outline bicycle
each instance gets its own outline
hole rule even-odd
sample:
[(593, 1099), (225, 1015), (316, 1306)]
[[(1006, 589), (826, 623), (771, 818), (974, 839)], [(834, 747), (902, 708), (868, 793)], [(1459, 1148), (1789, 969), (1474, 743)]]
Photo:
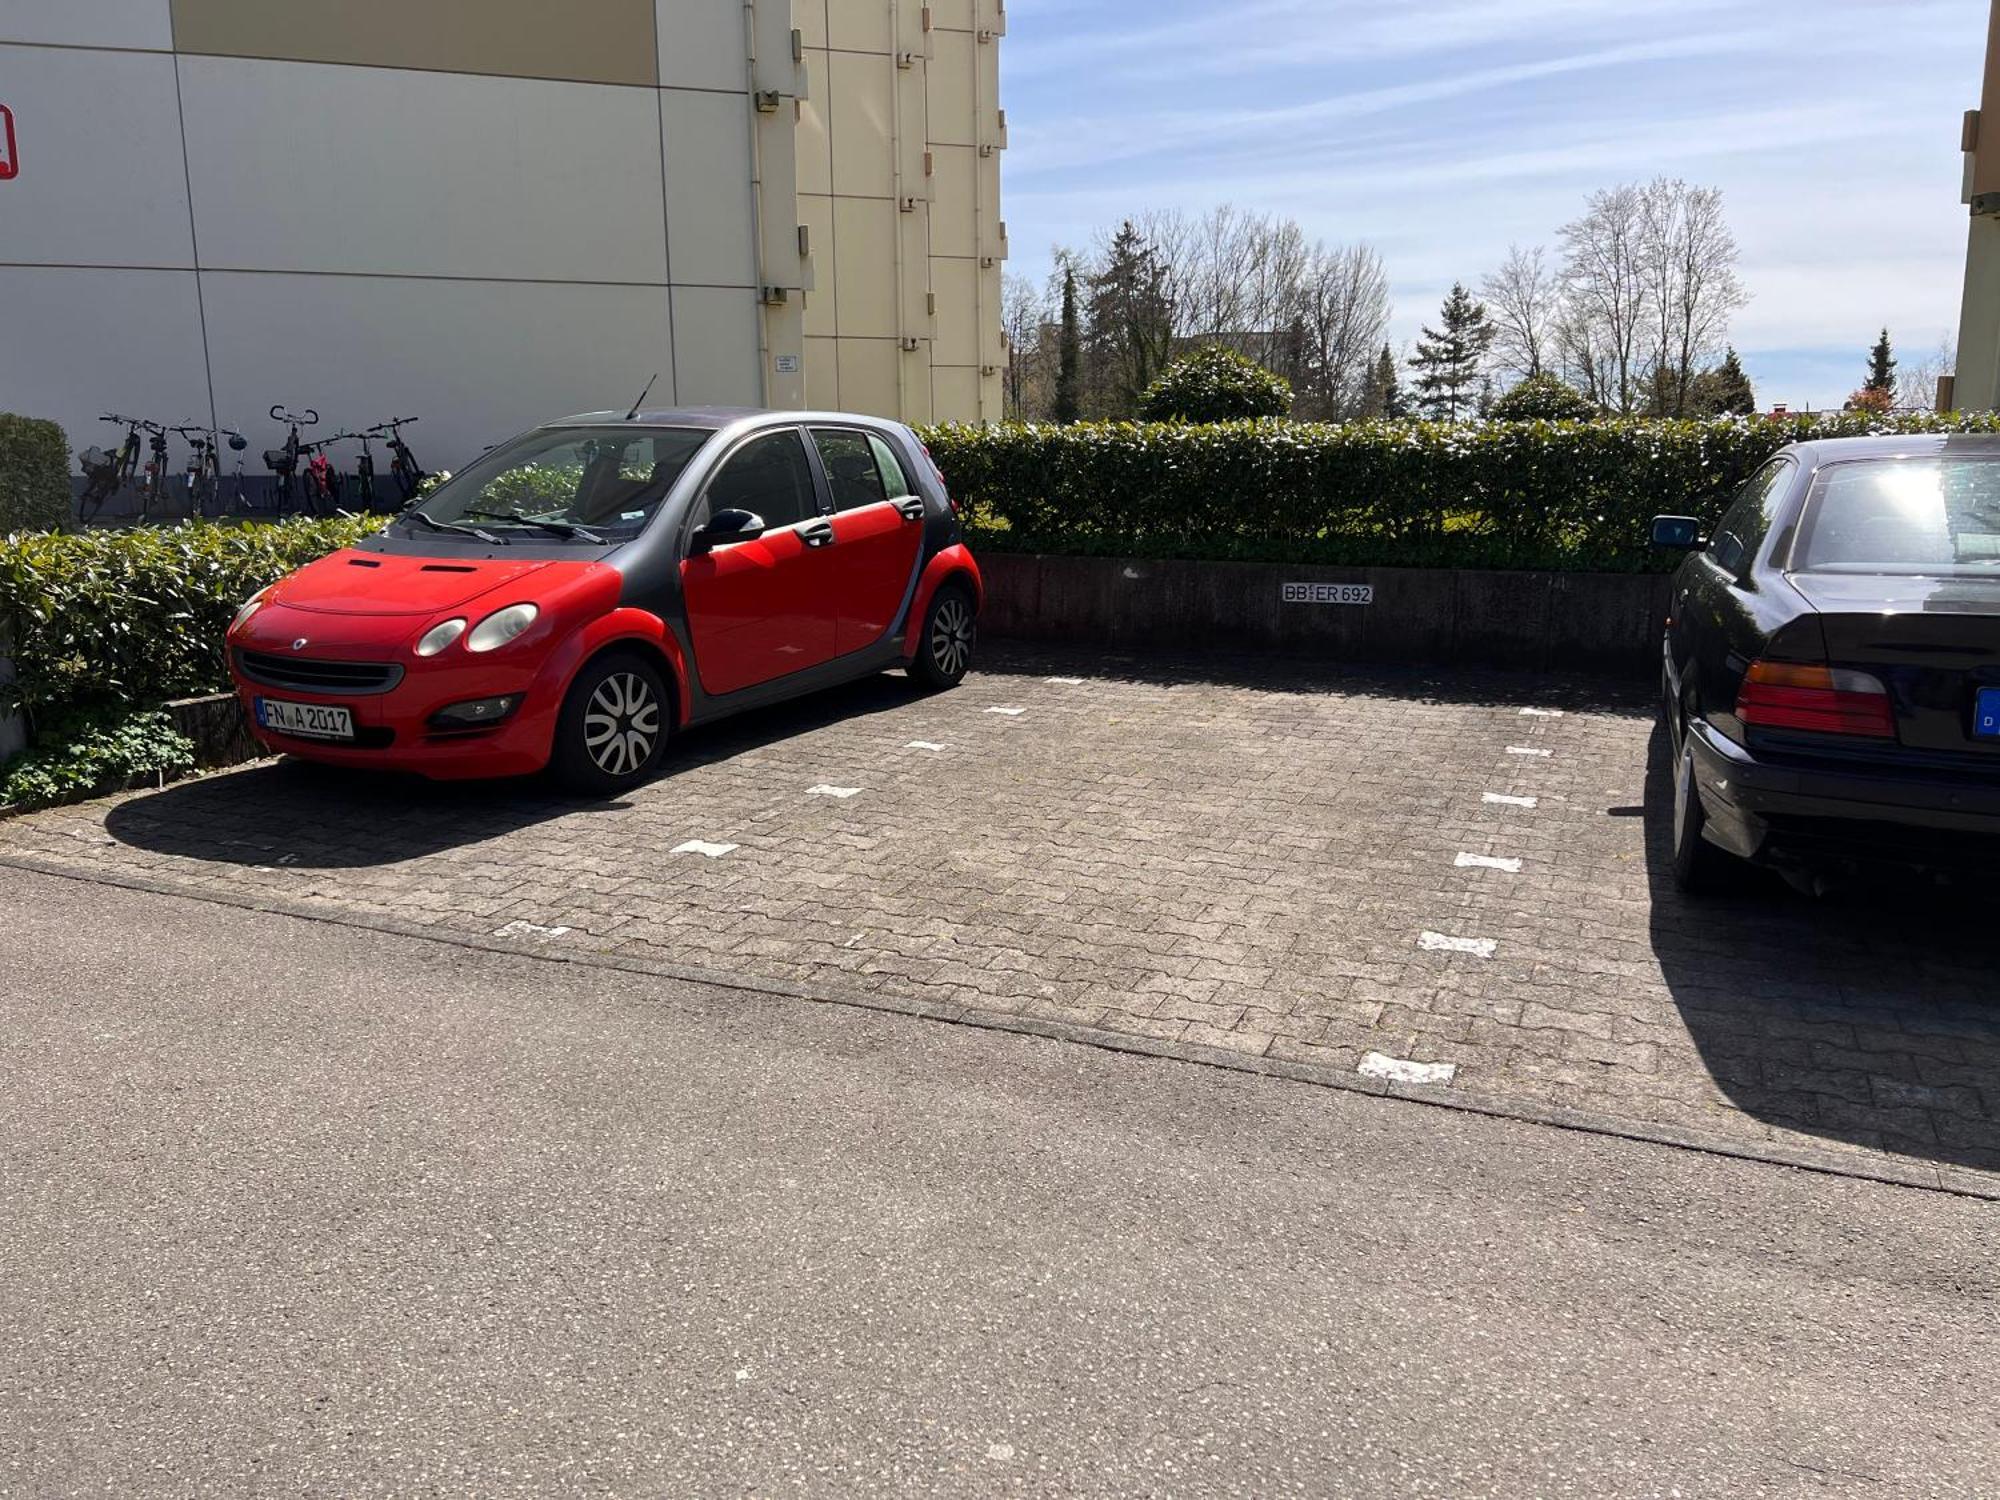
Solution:
[(338, 510), (344, 484), (343, 478), (328, 456), (331, 445), (349, 435), (337, 433), (324, 439), (300, 445), (297, 453), (306, 460), (304, 479), (306, 508), (309, 513), (331, 515)]
[[(136, 485), (141, 447), (140, 431), (154, 434), (155, 463), (161, 464), (164, 473), (165, 429), (144, 419), (104, 413), (99, 420), (126, 426), (127, 431), (115, 456), (94, 445), (79, 453), (79, 461), (86, 478), (86, 484), (79, 501), (79, 520), (89, 520), (113, 496), (125, 487)], [(142, 491), (142, 516), (146, 508)]]
[[(247, 439), (231, 429), (210, 428), (189, 424), (169, 429), (188, 444), (190, 452), (185, 479), (188, 491), (190, 516), (205, 516), (220, 494), (219, 450), (225, 436), (231, 450), (240, 454), (247, 446)], [(235, 502), (241, 504), (243, 496), (242, 461), (239, 457), (236, 468)], [(226, 515), (230, 507), (224, 504), (221, 512)]]
[(361, 446), (353, 477), (353, 501), (358, 510), (364, 513), (375, 511), (377, 498), (375, 484), (376, 467), (371, 444), (376, 432), (372, 430), (344, 431), (335, 434), (326, 441), (357, 440)]
[(391, 471), (405, 505), (415, 498), (419, 485), (430, 476), (418, 463), (408, 444), (401, 438), (401, 427), (418, 422), (417, 416), (385, 421), (370, 430), (373, 435), (384, 436), (392, 454)]
[(140, 486), (140, 521), (152, 520), (153, 505), (157, 501), (164, 507), (169, 474), (167, 428), (163, 425), (149, 422), (142, 425), (150, 435), (148, 440), (149, 454)]
[(268, 408), (271, 420), (290, 425), (288, 435), (282, 448), (264, 450), (264, 461), (273, 474), (272, 495), (273, 508), (281, 515), (292, 504), (301, 451), (300, 428), (317, 425), (319, 418), (317, 411), (309, 408), (299, 413), (291, 413), (279, 403)]

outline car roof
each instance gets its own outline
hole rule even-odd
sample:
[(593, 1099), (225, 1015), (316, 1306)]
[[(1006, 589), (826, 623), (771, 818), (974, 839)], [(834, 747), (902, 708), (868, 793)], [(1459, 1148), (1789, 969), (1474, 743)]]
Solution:
[(1810, 469), (1824, 463), (1871, 458), (1937, 457), (1949, 453), (1964, 453), (1972, 455), (2000, 456), (2000, 434), (1974, 433), (1912, 433), (1857, 437), (1806, 439), (1788, 445), (1787, 451), (1797, 454)]
[[(647, 408), (628, 418), (633, 426), (696, 428), (718, 430), (731, 427), (754, 425), (761, 421), (772, 423), (823, 422), (853, 423), (885, 428), (896, 425), (892, 419), (860, 414), (818, 411), (774, 410), (750, 407), (692, 406), (660, 409)], [(624, 425), (629, 421), (624, 411), (606, 411), (571, 415), (541, 425), (548, 427), (587, 425)]]

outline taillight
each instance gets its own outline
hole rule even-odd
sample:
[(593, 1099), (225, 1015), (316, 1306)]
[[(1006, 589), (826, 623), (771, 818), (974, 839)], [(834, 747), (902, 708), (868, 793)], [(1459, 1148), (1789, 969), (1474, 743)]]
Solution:
[(1737, 715), (1744, 723), (1764, 727), (1881, 738), (1895, 738), (1894, 716), (1886, 689), (1879, 679), (1860, 671), (1759, 660), (1747, 670), (1738, 695)]

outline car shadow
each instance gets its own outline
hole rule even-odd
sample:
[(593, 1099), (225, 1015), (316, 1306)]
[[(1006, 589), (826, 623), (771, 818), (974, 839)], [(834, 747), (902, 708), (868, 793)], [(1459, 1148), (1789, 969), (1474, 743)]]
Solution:
[[(406, 774), (329, 767), (284, 758), (168, 787), (120, 802), (106, 816), (105, 831), (121, 845), (214, 863), (306, 869), (349, 869), (374, 867), (485, 843), (553, 819), (611, 816), (648, 792), (643, 785), (624, 799), (598, 801), (569, 796), (542, 777), (480, 782), (437, 782)], [(708, 764), (845, 721), (906, 706), (921, 690), (900, 674), (880, 675), (688, 731), (671, 748), (656, 782), (690, 766)]]
[(1991, 983), (1990, 903), (1974, 890), (1882, 876), (1861, 879), (1817, 897), (1803, 894), (1768, 872), (1745, 867), (1734, 888), (1718, 896), (1692, 899), (1675, 888), (1671, 872), (1672, 777), (1664, 727), (1655, 727), (1643, 808), (1650, 901), (1650, 939), (1665, 982), (1716, 1086), (1734, 1106), (1776, 1129), (1965, 1167), (2000, 1170), (2000, 994)]

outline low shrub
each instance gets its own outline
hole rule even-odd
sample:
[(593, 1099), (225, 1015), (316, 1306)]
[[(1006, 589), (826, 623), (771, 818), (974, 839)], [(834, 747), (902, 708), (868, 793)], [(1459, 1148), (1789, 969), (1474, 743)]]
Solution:
[(50, 530), (68, 523), (71, 511), (69, 452), (64, 432), (56, 422), (0, 413), (0, 535), (19, 530)]
[(1586, 421), (1598, 415), (1595, 404), (1575, 388), (1552, 376), (1544, 374), (1528, 377), (1510, 389), (1494, 403), (1489, 415), (1495, 421), (1550, 420)]
[(124, 787), (143, 777), (177, 775), (194, 767), (194, 744), (174, 728), (167, 712), (156, 710), (129, 714), (110, 714), (62, 720), (37, 736), (35, 744), (0, 766), (0, 807), (25, 810), (77, 800)]
[(1175, 360), (1142, 396), (1139, 415), (1151, 422), (1210, 423), (1283, 416), (1291, 410), (1292, 392), (1289, 382), (1250, 359), (1219, 345), (1206, 345)]

